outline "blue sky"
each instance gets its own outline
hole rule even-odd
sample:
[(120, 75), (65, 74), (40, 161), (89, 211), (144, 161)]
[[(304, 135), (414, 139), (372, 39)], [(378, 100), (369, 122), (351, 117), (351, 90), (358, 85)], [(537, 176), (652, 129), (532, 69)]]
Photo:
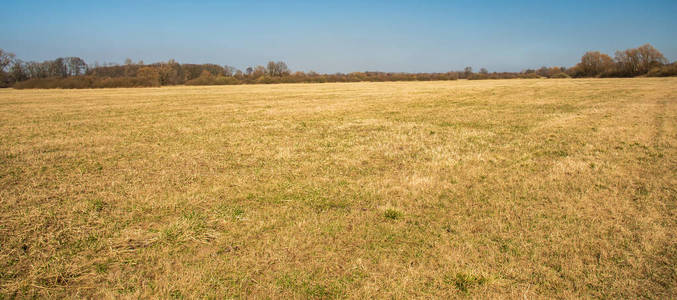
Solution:
[(228, 64), (242, 69), (250, 65), (264, 64), (270, 60), (283, 60), (294, 70), (315, 71), (328, 73), (362, 71), (444, 72), (470, 66), (476, 69), (485, 67), (492, 71), (514, 71), (546, 65), (572, 66), (586, 50), (597, 50), (613, 55), (614, 51), (651, 43), (671, 61), (677, 60), (677, 1), (351, 1), (55, 1), (5, 0), (0, 11), (0, 47), (25, 60), (43, 60), (63, 56), (78, 56), (89, 62), (123, 62), (127, 57), (149, 63), (173, 58), (180, 62)]

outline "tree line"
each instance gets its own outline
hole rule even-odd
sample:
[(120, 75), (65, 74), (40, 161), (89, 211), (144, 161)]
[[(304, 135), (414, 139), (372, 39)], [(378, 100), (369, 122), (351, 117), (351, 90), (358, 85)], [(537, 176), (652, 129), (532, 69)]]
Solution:
[(616, 51), (615, 56), (613, 59), (608, 55), (595, 51), (588, 52), (583, 55), (580, 62), (569, 71), (572, 77), (632, 77), (645, 75), (650, 76), (673, 76), (677, 75), (677, 63), (668, 64), (668, 61), (662, 53), (649, 44), (645, 44), (637, 48), (633, 48), (622, 51)]
[(649, 44), (638, 47), (616, 52), (614, 58), (597, 51), (591, 51), (584, 54), (579, 63), (572, 67), (543, 67), (539, 69), (530, 69), (519, 72), (490, 72), (484, 68), (475, 73), (470, 66), (461, 71), (452, 71), (444, 73), (416, 73), (364, 72), (321, 74), (314, 72), (291, 71), (285, 62), (269, 62), (264, 66), (252, 66), (241, 70), (231, 66), (224, 66), (213, 64), (181, 64), (173, 60), (145, 65), (142, 61), (136, 63), (129, 59), (123, 64), (87, 65), (83, 59), (76, 57), (68, 57), (40, 62), (25, 62), (17, 58), (13, 54), (0, 49), (0, 87), (29, 88), (95, 88), (118, 87), (148, 87), (172, 85), (218, 85), (272, 83), (312, 83), (335, 82), (386, 81), (420, 81), (465, 79), (474, 80), (487, 79), (597, 77), (670, 76), (677, 76), (677, 63), (669, 63), (662, 53)]

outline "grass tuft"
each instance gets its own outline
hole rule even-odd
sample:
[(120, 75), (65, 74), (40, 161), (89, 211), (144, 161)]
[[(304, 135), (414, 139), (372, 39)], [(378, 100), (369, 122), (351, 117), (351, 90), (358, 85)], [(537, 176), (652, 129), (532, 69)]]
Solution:
[(447, 283), (452, 283), (460, 291), (467, 294), (470, 290), (483, 285), (487, 283), (488, 279), (484, 276), (465, 273), (456, 273), (455, 276), (451, 276), (446, 278)]
[(395, 220), (402, 218), (403, 214), (403, 213), (397, 210), (393, 209), (386, 209), (384, 213), (384, 217), (388, 219)]

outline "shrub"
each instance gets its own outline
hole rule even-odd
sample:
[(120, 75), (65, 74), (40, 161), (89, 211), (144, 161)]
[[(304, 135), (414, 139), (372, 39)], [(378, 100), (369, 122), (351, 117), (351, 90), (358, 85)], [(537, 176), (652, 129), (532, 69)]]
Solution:
[(550, 77), (553, 78), (572, 78), (569, 75), (563, 72), (561, 72), (559, 73), (554, 74)]
[(517, 77), (524, 79), (537, 79), (542, 77), (536, 73), (524, 73), (522, 74), (521, 74)]
[(242, 83), (236, 78), (228, 76), (215, 76), (207, 75), (203, 76), (201, 75), (200, 77), (190, 80), (185, 83), (187, 85), (233, 85)]
[(58, 78), (49, 78), (31, 79), (16, 83), (13, 88), (20, 89), (31, 89), (35, 88), (46, 89), (52, 89), (56, 88), (67, 89), (100, 88), (138, 87), (142, 87), (159, 86), (158, 82), (147, 78), (129, 77), (107, 77), (101, 78), (93, 76), (72, 76), (74, 77)]
[(677, 62), (674, 62), (674, 63), (652, 68), (648, 73), (647, 76), (654, 77), (656, 77), (677, 76)]

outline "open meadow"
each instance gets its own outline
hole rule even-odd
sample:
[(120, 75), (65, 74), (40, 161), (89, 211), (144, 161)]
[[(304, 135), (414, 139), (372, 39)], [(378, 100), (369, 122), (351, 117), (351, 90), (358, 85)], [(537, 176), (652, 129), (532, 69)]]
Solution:
[(446, 297), (673, 298), (677, 295), (677, 78), (636, 78), (628, 79), (556, 79), (257, 85), (76, 90), (0, 90), (0, 297), (213, 298), (414, 298)]

